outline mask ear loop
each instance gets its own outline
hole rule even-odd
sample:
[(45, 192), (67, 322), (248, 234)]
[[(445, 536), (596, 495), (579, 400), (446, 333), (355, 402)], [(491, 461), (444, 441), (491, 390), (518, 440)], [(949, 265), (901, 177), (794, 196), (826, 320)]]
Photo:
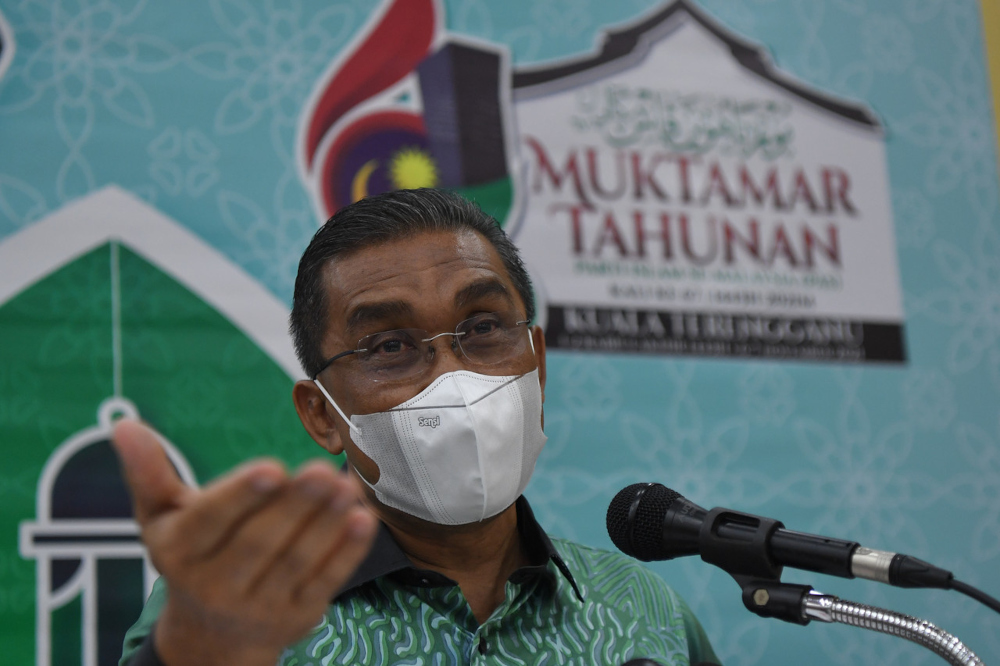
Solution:
[[(534, 345), (532, 332), (529, 325), (527, 328), (529, 337), (529, 344), (533, 355), (536, 359), (536, 368), (535, 372), (537, 373), (538, 369), (537, 364), (537, 356)], [(535, 375), (538, 382), (539, 388), (541, 391), (541, 385), (540, 376)]]
[(336, 411), (349, 427), (351, 431), (360, 435), (359, 429), (351, 421), (332, 398), (323, 385), (318, 379), (312, 380)]
[(515, 323), (518, 325), (524, 324), (526, 330), (529, 337), (529, 343), (533, 356), (536, 356), (532, 333), (531, 328), (531, 324), (530, 320), (523, 320)]

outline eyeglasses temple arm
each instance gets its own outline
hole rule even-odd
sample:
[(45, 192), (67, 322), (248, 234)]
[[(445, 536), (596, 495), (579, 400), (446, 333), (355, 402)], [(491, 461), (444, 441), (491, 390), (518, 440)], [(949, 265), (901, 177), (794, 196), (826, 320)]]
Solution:
[(343, 357), (366, 350), (360, 349), (355, 349), (353, 350), (349, 350), (338, 354), (325, 361), (321, 367), (310, 379), (314, 380), (335, 361)]

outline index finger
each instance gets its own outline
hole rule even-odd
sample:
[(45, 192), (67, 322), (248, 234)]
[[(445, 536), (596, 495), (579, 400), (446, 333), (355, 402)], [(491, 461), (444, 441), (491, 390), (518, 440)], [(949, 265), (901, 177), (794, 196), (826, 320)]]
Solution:
[[(113, 443), (122, 465), (123, 472), (133, 498), (135, 517), (145, 531), (151, 526), (156, 533), (166, 530), (172, 534), (162, 536), (168, 540), (182, 536), (189, 552), (202, 553), (212, 550), (241, 520), (264, 504), (270, 496), (288, 482), (288, 474), (279, 462), (271, 460), (257, 460), (246, 463), (220, 478), (202, 490), (188, 487), (181, 481), (154, 431), (138, 421), (124, 419), (115, 426)], [(168, 516), (173, 519), (167, 521), (159, 520)]]

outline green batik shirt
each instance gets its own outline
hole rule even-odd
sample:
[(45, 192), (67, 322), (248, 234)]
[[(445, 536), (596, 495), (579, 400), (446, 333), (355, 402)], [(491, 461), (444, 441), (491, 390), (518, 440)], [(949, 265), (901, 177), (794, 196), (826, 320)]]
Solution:
[[(554, 665), (559, 664), (620, 665), (632, 659), (650, 659), (663, 666), (719, 663), (703, 630), (683, 600), (663, 580), (630, 558), (557, 539), (550, 539), (537, 524), (525, 499), (518, 499), (518, 528), (532, 564), (516, 571), (506, 582), (505, 599), (480, 626), (456, 582), (438, 573), (415, 568), (383, 526), (369, 556), (331, 604), (322, 620), (306, 637), (283, 652), (278, 666), (328, 666), (344, 664), (509, 665)], [(165, 585), (159, 580), (139, 621), (128, 633), (121, 665), (158, 666), (150, 632), (165, 598)]]

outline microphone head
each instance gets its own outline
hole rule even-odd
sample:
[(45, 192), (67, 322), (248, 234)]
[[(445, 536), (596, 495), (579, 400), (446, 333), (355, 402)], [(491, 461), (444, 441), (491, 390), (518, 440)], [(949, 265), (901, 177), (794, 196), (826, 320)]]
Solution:
[(610, 538), (617, 548), (626, 554), (644, 561), (662, 558), (662, 545), (665, 519), (670, 506), (682, 496), (678, 493), (658, 483), (639, 483), (628, 486), (617, 493), (609, 505), (606, 518), (607, 527)]

